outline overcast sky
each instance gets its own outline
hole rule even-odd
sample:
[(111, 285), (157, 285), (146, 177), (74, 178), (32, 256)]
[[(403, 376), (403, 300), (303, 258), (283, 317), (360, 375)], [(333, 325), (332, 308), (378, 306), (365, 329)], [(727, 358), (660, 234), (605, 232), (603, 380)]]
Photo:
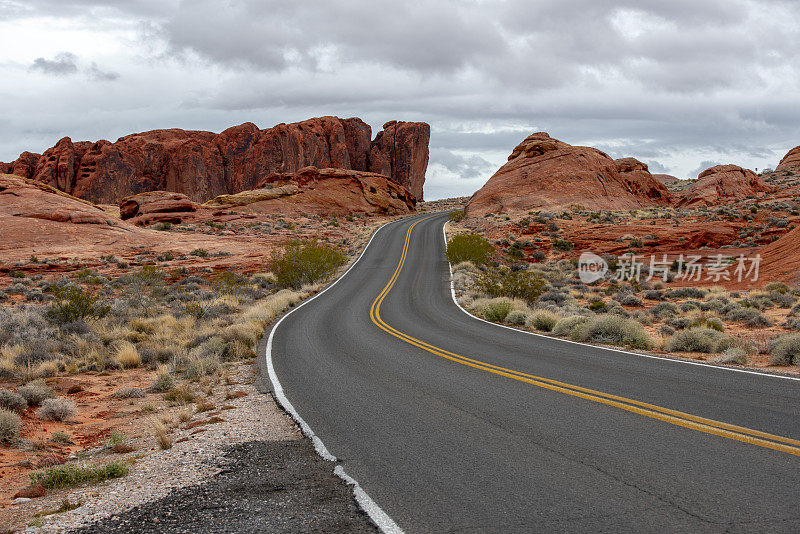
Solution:
[(775, 0), (540, 0), (384, 1), (160, 0), (0, 0), (0, 161), (14, 160), (23, 149), (40, 152), (67, 134), (74, 140), (116, 139), (128, 133), (169, 127), (218, 131), (249, 120), (263, 128), (320, 115), (357, 116), (372, 124), (374, 133), (391, 119), (427, 121), (432, 127), (430, 164), (424, 193), (428, 199), (471, 194), (489, 178), (521, 139), (540, 129), (568, 143), (596, 146), (615, 157), (632, 156), (648, 163), (652, 170), (689, 178), (715, 163), (734, 163), (756, 169), (775, 165), (800, 139), (800, 2)]

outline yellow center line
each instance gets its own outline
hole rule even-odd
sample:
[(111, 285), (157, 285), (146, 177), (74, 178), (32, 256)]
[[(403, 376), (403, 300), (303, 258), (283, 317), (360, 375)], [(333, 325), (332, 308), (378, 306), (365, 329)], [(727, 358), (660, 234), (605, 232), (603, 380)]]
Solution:
[(414, 222), (408, 229), (399, 262), (392, 276), (383, 289), (373, 302), (370, 311), (371, 321), (386, 332), (410, 344), (433, 354), (464, 365), (554, 391), (611, 406), (683, 427), (795, 455), (800, 456), (800, 440), (793, 439), (694, 415), (636, 400), (509, 369), (457, 354), (420, 340), (398, 330), (384, 322), (380, 315), (381, 304), (393, 287), (403, 268), (410, 243), (413, 228), (419, 223), (433, 217), (427, 217)]

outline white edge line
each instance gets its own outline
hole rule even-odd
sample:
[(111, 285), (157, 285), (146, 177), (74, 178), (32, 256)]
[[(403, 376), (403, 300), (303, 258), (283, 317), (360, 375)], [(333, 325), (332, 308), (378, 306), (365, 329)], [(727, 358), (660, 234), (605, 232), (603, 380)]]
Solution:
[[(781, 379), (798, 381), (800, 378), (782, 375), (742, 369), (738, 369), (703, 363), (633, 352), (614, 348), (602, 347), (595, 345), (568, 340), (561, 338), (518, 329), (496, 323), (491, 322), (476, 316), (464, 309), (458, 302), (455, 294), (452, 267), (448, 260), (448, 266), (450, 274), (450, 287), (452, 300), (460, 310), (470, 317), (476, 320), (498, 327), (529, 335), (545, 338), (566, 343), (590, 347), (597, 349), (626, 354), (662, 361), (705, 367), (718, 370), (757, 375), (767, 377)], [(447, 241), (446, 226), (449, 221), (446, 221), (443, 227), (443, 237), (446, 249)]]
[[(311, 439), (316, 451), (323, 459), (333, 462), (338, 462), (337, 458), (332, 454), (303, 418), (299, 414), (286, 396), (274, 368), (272, 356), (273, 339), (279, 325), (295, 311), (321, 295), (334, 286), (348, 274), (363, 257), (372, 241), (379, 231), (388, 225), (399, 221), (388, 221), (375, 230), (367, 244), (358, 258), (343, 274), (327, 287), (312, 297), (306, 300), (286, 313), (272, 328), (269, 335), (265, 351), (268, 374), (273, 387), (273, 393), (278, 402), (290, 415), (300, 427), (303, 434)], [(361, 507), (382, 532), (389, 534), (402, 534), (403, 530), (380, 507), (366, 492), (355, 479), (348, 475), (341, 465), (335, 465), (334, 474), (353, 487), (353, 493), (356, 500)]]

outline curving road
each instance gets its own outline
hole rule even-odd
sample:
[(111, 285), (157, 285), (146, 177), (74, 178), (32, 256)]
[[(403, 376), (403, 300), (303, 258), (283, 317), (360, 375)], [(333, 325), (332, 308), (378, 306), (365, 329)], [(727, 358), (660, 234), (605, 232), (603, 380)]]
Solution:
[(406, 532), (550, 532), (554, 531), (737, 532), (797, 532), (800, 528), (800, 381), (641, 356), (512, 331), (468, 316), (452, 301), (442, 231), (446, 216), (417, 216), (392, 223), (379, 230), (359, 261), (338, 283), (285, 318), (274, 330), (271, 351), (274, 371), (294, 408), (375, 502)]

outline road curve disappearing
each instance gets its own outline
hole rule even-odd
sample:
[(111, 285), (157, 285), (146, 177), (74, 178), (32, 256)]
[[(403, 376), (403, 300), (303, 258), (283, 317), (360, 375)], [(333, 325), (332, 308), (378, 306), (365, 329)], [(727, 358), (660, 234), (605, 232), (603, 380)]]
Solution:
[(270, 360), (287, 398), (349, 475), (405, 532), (698, 531), (721, 532), (795, 532), (800, 530), (800, 512), (796, 505), (800, 466), (800, 381), (645, 357), (500, 328), (465, 314), (452, 300), (442, 230), (447, 215), (413, 217), (388, 224), (377, 232), (361, 258), (338, 283), (288, 316), (272, 331)]

